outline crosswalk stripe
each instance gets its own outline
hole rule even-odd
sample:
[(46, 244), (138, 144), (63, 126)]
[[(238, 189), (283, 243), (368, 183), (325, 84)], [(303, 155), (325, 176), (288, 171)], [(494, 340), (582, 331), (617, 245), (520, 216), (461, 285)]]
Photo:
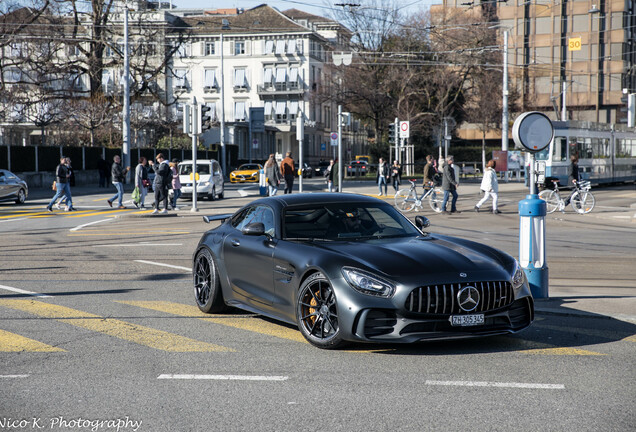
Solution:
[(254, 317), (248, 317), (238, 318), (234, 315), (216, 315), (213, 317), (200, 311), (198, 307), (194, 306), (162, 301), (120, 301), (120, 303), (157, 311), (180, 316), (195, 318), (208, 322), (275, 337), (290, 340), (297, 342), (308, 343), (298, 330), (286, 327), (285, 325), (271, 323), (262, 319)]
[(524, 354), (553, 355), (567, 355), (590, 356), (601, 356), (606, 354), (581, 349), (572, 347), (557, 347), (553, 345), (522, 339), (511, 338), (506, 339), (513, 341), (512, 346), (518, 346), (521, 348), (514, 351)]
[(16, 334), (5, 331), (0, 329), (0, 352), (65, 352), (65, 350)]
[(583, 328), (568, 327), (540, 324), (534, 324), (533, 327), (542, 328), (544, 329), (558, 331), (566, 333), (575, 333), (595, 337), (611, 340), (615, 340), (618, 339), (622, 341), (636, 342), (636, 335), (625, 336), (625, 332), (616, 332), (609, 330), (606, 331), (593, 329)]
[(107, 318), (62, 306), (31, 300), (0, 300), (0, 306), (23, 311), (43, 317), (53, 319), (79, 327), (160, 350), (172, 352), (224, 352), (235, 351), (229, 348), (196, 340), (159, 330), (115, 319)]

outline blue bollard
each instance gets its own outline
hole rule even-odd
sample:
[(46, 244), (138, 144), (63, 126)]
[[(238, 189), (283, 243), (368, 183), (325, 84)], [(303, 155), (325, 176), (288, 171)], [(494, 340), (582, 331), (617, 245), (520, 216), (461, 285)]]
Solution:
[(536, 298), (548, 298), (548, 270), (545, 251), (545, 227), (546, 203), (535, 194), (528, 194), (525, 199), (519, 202), (520, 227), (519, 258), (519, 263), (527, 277), (533, 297)]
[(259, 192), (260, 196), (268, 196), (268, 186), (266, 177), (262, 168), (259, 172)]

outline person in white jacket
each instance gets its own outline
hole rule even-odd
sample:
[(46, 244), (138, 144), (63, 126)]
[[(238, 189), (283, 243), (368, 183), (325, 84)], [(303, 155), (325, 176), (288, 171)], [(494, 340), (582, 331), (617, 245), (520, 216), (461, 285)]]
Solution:
[(484, 192), (484, 196), (474, 207), (475, 212), (479, 212), (480, 207), (492, 196), (492, 210), (493, 214), (500, 214), (501, 212), (497, 209), (498, 195), (498, 186), (497, 175), (495, 170), (496, 164), (496, 160), (488, 160), (480, 188)]

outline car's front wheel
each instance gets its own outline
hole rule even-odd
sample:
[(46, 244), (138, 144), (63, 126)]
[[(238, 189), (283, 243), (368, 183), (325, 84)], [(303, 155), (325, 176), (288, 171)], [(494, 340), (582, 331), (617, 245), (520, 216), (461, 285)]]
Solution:
[(301, 286), (298, 297), (296, 314), (298, 327), (303, 335), (312, 345), (325, 349), (333, 349), (343, 346), (344, 342), (340, 335), (340, 331), (335, 293), (328, 279), (321, 273), (315, 273), (305, 280)]
[(16, 199), (16, 204), (24, 204), (24, 203), (26, 200), (26, 193), (24, 189), (20, 189), (18, 192)]
[(194, 293), (196, 302), (200, 310), (206, 313), (216, 313), (221, 312), (226, 309), (221, 291), (220, 282), (215, 260), (211, 253), (207, 248), (203, 248), (198, 252), (194, 261), (193, 274)]

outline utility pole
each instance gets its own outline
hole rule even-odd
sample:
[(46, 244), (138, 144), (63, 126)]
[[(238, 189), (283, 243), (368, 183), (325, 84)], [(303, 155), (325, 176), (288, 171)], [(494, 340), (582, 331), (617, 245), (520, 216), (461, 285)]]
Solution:
[(224, 140), (225, 118), (225, 102), (224, 94), (225, 96), (224, 85), (224, 51), (223, 47), (224, 41), (223, 35), (221, 32), (220, 39), (221, 67), (221, 86), (220, 90), (221, 96), (221, 107), (220, 130), (221, 161), (221, 164), (224, 178), (227, 174), (226, 153), (226, 149)]
[(338, 192), (342, 192), (342, 184), (343, 178), (342, 171), (343, 167), (342, 154), (342, 123), (341, 119), (342, 115), (342, 106), (338, 104), (338, 115), (337, 119), (338, 125), (338, 174), (337, 172), (338, 178)]
[(129, 76), (130, 76), (129, 53), (128, 13), (128, 8), (126, 4), (124, 7), (124, 78), (123, 112), (122, 114), (123, 120), (122, 132), (123, 144), (122, 158), (124, 167), (130, 167), (130, 87)]
[[(502, 151), (508, 152), (508, 123), (509, 119), (508, 106), (508, 38), (508, 30), (504, 30), (504, 41), (503, 64), (503, 80), (502, 119)], [(508, 171), (506, 170), (503, 181), (508, 182)], [(481, 168), (485, 171), (485, 166)]]

